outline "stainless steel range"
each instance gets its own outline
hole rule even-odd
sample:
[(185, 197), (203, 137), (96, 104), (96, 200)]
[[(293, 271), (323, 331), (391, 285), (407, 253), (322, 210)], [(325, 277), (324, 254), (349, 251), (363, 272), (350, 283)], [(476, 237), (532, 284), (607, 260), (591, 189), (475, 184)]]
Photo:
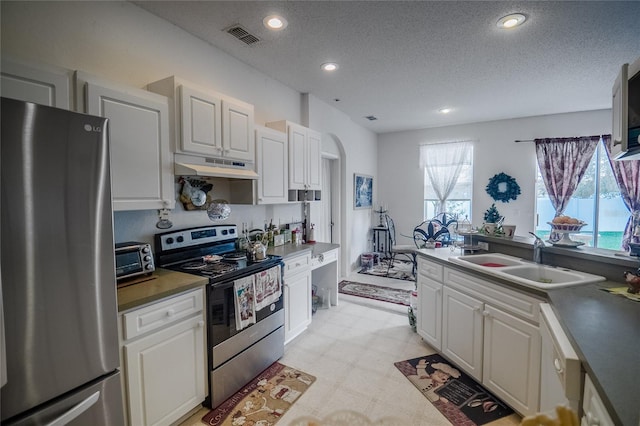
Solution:
[(244, 252), (239, 252), (235, 249), (238, 236), (236, 225), (215, 225), (157, 234), (155, 238), (156, 265), (165, 268), (208, 277), (207, 296), (209, 395), (205, 404), (212, 408), (217, 407), (284, 354), (284, 318), (282, 288), (282, 258), (278, 256), (268, 256), (262, 261), (250, 261)]

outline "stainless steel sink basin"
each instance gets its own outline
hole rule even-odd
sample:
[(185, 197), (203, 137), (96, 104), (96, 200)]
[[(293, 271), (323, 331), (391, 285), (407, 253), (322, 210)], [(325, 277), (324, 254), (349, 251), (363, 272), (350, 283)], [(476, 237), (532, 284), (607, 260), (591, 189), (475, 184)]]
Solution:
[(451, 262), (507, 280), (518, 284), (543, 290), (571, 286), (589, 284), (604, 281), (604, 277), (569, 269), (537, 264), (511, 256), (497, 253), (449, 257)]

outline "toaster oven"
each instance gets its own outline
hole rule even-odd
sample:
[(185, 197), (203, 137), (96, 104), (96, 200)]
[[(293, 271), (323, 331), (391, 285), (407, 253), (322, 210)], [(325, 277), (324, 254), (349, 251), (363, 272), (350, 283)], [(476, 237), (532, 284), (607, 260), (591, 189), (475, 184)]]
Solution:
[(116, 274), (117, 281), (125, 280), (129, 278), (152, 273), (155, 269), (153, 257), (150, 244), (139, 242), (124, 242), (115, 244), (115, 252)]

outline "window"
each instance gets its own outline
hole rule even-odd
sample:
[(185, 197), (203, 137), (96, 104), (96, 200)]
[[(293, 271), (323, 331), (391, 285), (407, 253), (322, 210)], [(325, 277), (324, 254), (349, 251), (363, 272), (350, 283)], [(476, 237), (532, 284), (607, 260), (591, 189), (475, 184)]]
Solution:
[[(583, 220), (588, 223), (579, 234), (570, 235), (572, 240), (582, 242), (589, 246), (607, 249), (620, 250), (625, 225), (629, 216), (629, 212), (622, 201), (618, 187), (606, 154), (604, 145), (601, 139), (584, 176), (578, 186), (563, 214)], [(549, 199), (542, 177), (538, 168), (536, 183), (537, 202), (536, 206), (538, 221), (535, 232), (546, 239), (551, 231), (548, 223), (554, 218), (555, 211)]]
[[(454, 214), (461, 218), (466, 218), (471, 222), (471, 201), (473, 190), (473, 169), (472, 165), (473, 153), (473, 146), (471, 142), (455, 142), (447, 144), (424, 145), (421, 149), (421, 163), (424, 167), (424, 220), (430, 219), (443, 212)], [(439, 177), (449, 174), (448, 183), (438, 182), (434, 183), (430, 177), (428, 167), (432, 173)], [(438, 193), (443, 194), (442, 186), (452, 186), (451, 190), (440, 206), (441, 202)], [(423, 158), (430, 155), (439, 157), (434, 161), (430, 161)], [(459, 166), (459, 174), (451, 173), (455, 166)], [(461, 146), (465, 149), (459, 152)], [(437, 148), (437, 153), (432, 149)]]

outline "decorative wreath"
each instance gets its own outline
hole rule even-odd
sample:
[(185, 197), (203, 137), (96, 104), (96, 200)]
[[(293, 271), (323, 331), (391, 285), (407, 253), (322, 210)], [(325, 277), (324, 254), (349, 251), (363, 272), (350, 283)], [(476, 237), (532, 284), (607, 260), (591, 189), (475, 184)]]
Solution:
[(516, 200), (517, 196), (521, 194), (520, 188), (515, 179), (504, 173), (500, 173), (493, 176), (486, 187), (486, 192), (496, 201), (508, 202), (511, 200)]

